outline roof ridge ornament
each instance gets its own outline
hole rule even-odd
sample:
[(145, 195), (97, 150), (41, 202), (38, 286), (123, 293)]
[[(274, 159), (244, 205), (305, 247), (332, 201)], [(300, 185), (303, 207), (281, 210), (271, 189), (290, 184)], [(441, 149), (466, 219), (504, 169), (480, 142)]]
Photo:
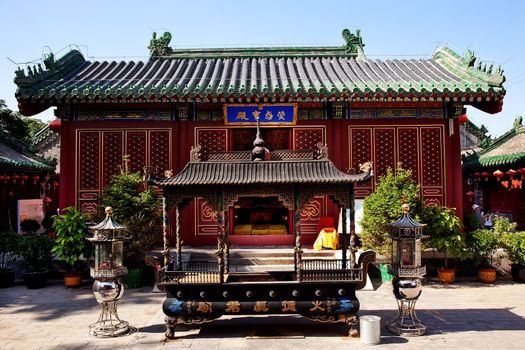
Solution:
[(318, 142), (316, 145), (318, 149), (318, 152), (317, 159), (322, 160), (330, 158), (328, 156), (329, 153), (327, 143)]
[(363, 48), (365, 45), (360, 34), (360, 29), (356, 29), (356, 34), (351, 33), (349, 29), (344, 29), (342, 32), (343, 39), (345, 40), (345, 46), (344, 44), (345, 53), (350, 56), (355, 57), (366, 58)]
[(171, 40), (172, 36), (170, 32), (165, 32), (161, 37), (157, 39), (156, 34), (158, 33), (154, 32), (152, 34), (152, 38), (148, 47), (150, 51), (150, 59), (162, 59), (169, 55), (173, 54), (173, 49), (168, 46)]
[(255, 117), (257, 121), (257, 130), (256, 137), (253, 143), (254, 147), (252, 151), (252, 161), (264, 161), (265, 159), (266, 154), (269, 150), (265, 147), (265, 143), (261, 136), (260, 129), (260, 118), (257, 114)]
[(199, 144), (195, 145), (197, 146), (191, 146), (190, 151), (190, 162), (200, 162), (201, 160), (200, 155), (201, 157), (200, 149), (201, 151), (202, 146)]

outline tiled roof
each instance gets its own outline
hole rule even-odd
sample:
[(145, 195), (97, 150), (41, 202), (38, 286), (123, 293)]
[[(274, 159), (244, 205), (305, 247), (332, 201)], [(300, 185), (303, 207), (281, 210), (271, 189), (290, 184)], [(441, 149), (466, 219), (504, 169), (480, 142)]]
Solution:
[(0, 166), (3, 168), (19, 168), (28, 169), (45, 170), (50, 171), (54, 170), (54, 166), (47, 164), (45, 161), (25, 150), (20, 146), (16, 144), (2, 133), (0, 133)]
[(493, 141), (491, 145), (478, 153), (471, 154), (462, 161), (465, 167), (473, 168), (478, 167), (493, 167), (501, 165), (520, 163), (525, 163), (525, 128), (522, 124), (522, 117), (518, 117), (514, 123), (513, 128), (503, 135)]
[(48, 71), (34, 68), (31, 75), (19, 69), (15, 81), (19, 88), (16, 93), (18, 100), (27, 103), (36, 102), (52, 104), (65, 100), (134, 101), (138, 99), (153, 101), (188, 101), (196, 98), (224, 100), (278, 98), (289, 100), (328, 98), (357, 100), (370, 99), (448, 100), (456, 98), (464, 102), (500, 101), (505, 92), (502, 85), (504, 81), (501, 69), (475, 67), (473, 55), (462, 57), (447, 48), (439, 48), (431, 59), (368, 59), (363, 55), (345, 55), (341, 47), (327, 48), (229, 49), (183, 50), (175, 51), (170, 56), (146, 61), (86, 61), (80, 52), (72, 51), (63, 58), (52, 62)]
[(365, 180), (369, 177), (371, 173), (363, 173), (356, 175), (350, 175), (341, 171), (329, 160), (298, 160), (294, 161), (253, 161), (231, 162), (189, 162), (181, 172), (173, 177), (167, 178), (150, 178), (150, 183), (159, 186), (183, 186), (206, 185), (259, 185), (282, 184), (338, 184), (353, 183)]

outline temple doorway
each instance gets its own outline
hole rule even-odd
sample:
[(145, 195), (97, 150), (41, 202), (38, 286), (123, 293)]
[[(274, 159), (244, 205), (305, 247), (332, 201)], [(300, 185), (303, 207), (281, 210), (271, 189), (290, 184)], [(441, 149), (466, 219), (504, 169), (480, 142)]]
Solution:
[(230, 226), (231, 234), (235, 236), (246, 235), (287, 235), (292, 232), (291, 225), (291, 217), (290, 212), (277, 197), (240, 197), (238, 201), (231, 210), (232, 225)]

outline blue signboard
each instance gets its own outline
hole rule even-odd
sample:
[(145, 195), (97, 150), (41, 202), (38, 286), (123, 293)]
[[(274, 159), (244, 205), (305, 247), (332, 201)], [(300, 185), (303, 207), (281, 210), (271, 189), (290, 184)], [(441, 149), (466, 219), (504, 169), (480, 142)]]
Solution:
[(294, 125), (296, 122), (297, 108), (297, 104), (271, 104), (267, 105), (253, 104), (246, 104), (242, 105), (237, 104), (225, 105), (224, 106), (225, 123), (231, 125), (256, 125), (258, 119), (262, 125)]

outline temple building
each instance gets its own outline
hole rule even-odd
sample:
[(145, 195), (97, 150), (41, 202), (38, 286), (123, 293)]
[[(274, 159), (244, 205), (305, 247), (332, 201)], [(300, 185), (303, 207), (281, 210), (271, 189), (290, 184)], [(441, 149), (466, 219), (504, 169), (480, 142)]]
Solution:
[(523, 117), (519, 116), (515, 120), (511, 129), (481, 148), (464, 155), (463, 162), (465, 185), (464, 193), (466, 198), (465, 202), (471, 205), (476, 204), (481, 206), (484, 212), (488, 212), (498, 216), (504, 216), (517, 223), (519, 229), (525, 229), (525, 199), (523, 181), (525, 177), (525, 128), (523, 124)]
[[(97, 211), (98, 199), (113, 174), (119, 173), (124, 155), (129, 155), (131, 170), (142, 172), (145, 166), (153, 177), (160, 178), (178, 174), (190, 163), (200, 161), (203, 170), (207, 163), (242, 160), (254, 149), (258, 122), (266, 160), (286, 161), (286, 157), (329, 159), (338, 170), (348, 174), (358, 174), (362, 164), (372, 162), (372, 178), (356, 183), (352, 193), (358, 206), (361, 200), (374, 191), (378, 179), (399, 162), (412, 170), (425, 203), (458, 207), (460, 218), (463, 205), (459, 118), (469, 105), (489, 113), (501, 112), (505, 92), (503, 69), (485, 65), (469, 50), (462, 56), (445, 47), (438, 49), (430, 59), (370, 59), (366, 57), (362, 35), (344, 29), (342, 46), (329, 47), (283, 47), (261, 48), (174, 49), (169, 46), (171, 36), (168, 32), (157, 38), (155, 32), (149, 44), (150, 58), (145, 61), (90, 61), (74, 49), (58, 59), (50, 54), (37, 66), (17, 70), (15, 80), (20, 113), (31, 116), (54, 106), (60, 122), (60, 207), (75, 205), (85, 212)], [(227, 210), (231, 243), (241, 245), (293, 245), (295, 208), (282, 205), (287, 201), (270, 191), (239, 196)], [(177, 214), (183, 223), (182, 240), (189, 245), (215, 244), (218, 227), (216, 212), (203, 197), (196, 197)], [(300, 224), (303, 243), (312, 244), (318, 233), (318, 223), (321, 217), (337, 217), (339, 208), (328, 195), (317, 195), (300, 209)], [(251, 184), (258, 181), (253, 174), (244, 173), (241, 166), (232, 167), (237, 172), (229, 175)], [(318, 176), (313, 167), (301, 170), (300, 175), (314, 180)], [(292, 176), (284, 164), (279, 174), (269, 173), (263, 176)]]

